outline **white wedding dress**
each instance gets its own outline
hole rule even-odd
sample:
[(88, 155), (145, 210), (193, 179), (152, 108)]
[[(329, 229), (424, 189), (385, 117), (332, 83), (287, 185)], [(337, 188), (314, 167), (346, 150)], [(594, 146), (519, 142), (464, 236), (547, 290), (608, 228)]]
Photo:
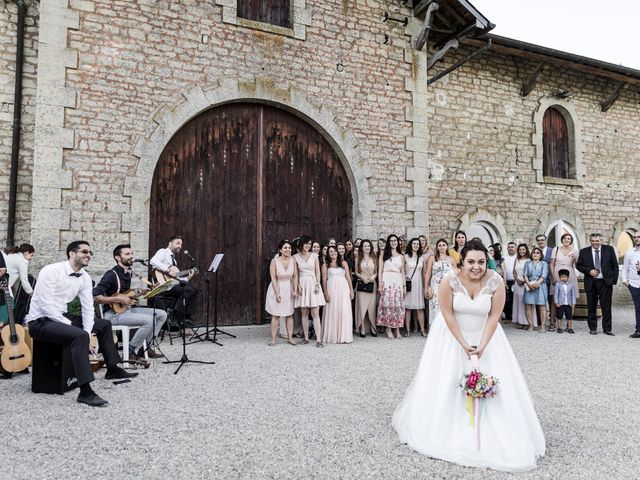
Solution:
[[(516, 358), (500, 324), (479, 360), (479, 371), (499, 379), (498, 393), (495, 398), (480, 399), (480, 449), (477, 440), (477, 430), (471, 425), (469, 413), (465, 410), (466, 398), (459, 385), (462, 376), (470, 370), (469, 358), (451, 333), (439, 311), (430, 331), (417, 372), (404, 397), (394, 413), (393, 424), (402, 442), (425, 455), (462, 465), (508, 471), (522, 471), (536, 468), (536, 460), (545, 454), (545, 439), (527, 386)], [(443, 279), (453, 288), (453, 311), (465, 339), (469, 345), (479, 345), (490, 307), (493, 293), (504, 286), (498, 274), (489, 270), (487, 283), (475, 298), (471, 298), (455, 272), (449, 272)]]

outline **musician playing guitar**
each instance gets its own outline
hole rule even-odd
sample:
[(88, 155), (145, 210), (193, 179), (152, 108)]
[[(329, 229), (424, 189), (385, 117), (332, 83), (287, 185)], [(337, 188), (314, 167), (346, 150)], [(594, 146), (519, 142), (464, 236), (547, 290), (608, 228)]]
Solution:
[(186, 271), (184, 276), (178, 275), (181, 273), (177, 265), (176, 257), (182, 250), (183, 237), (176, 235), (170, 237), (167, 247), (157, 251), (155, 255), (150, 259), (150, 263), (153, 268), (159, 272), (171, 278), (177, 278), (181, 283), (165, 293), (163, 295), (172, 297), (176, 299), (174, 311), (177, 314), (178, 320), (183, 326), (187, 327), (192, 325), (192, 316), (195, 312), (196, 306), (197, 289), (187, 283), (195, 275), (195, 270)]
[[(136, 306), (136, 293), (131, 290), (131, 282), (133, 273), (132, 267), (134, 260), (134, 253), (130, 244), (122, 244), (115, 247), (113, 251), (113, 256), (116, 262), (116, 266), (106, 272), (93, 290), (93, 295), (96, 302), (106, 306), (103, 317), (108, 320), (114, 325), (120, 325), (138, 327), (129, 345), (131, 359), (144, 356), (143, 345), (145, 339), (149, 345), (154, 336), (158, 334), (165, 322), (167, 317), (166, 311), (159, 309), (155, 309), (155, 333), (154, 329), (154, 309)], [(146, 353), (152, 358), (159, 358), (164, 356), (149, 348)], [(124, 308), (116, 308), (120, 305)]]
[[(41, 270), (34, 291), (29, 312), (26, 317), (31, 336), (34, 340), (70, 346), (73, 366), (80, 390), (77, 401), (92, 406), (104, 406), (109, 403), (97, 395), (89, 384), (95, 379), (91, 369), (88, 353), (93, 350), (89, 342), (90, 334), (95, 333), (107, 367), (106, 380), (136, 377), (138, 373), (129, 373), (116, 364), (121, 361), (114, 344), (111, 323), (106, 320), (95, 318), (93, 302), (91, 276), (83, 269), (88, 266), (93, 254), (87, 241), (78, 240), (70, 243), (66, 250), (68, 260), (48, 265)], [(80, 301), (82, 309), (81, 317), (67, 314), (67, 304), (77, 297)]]

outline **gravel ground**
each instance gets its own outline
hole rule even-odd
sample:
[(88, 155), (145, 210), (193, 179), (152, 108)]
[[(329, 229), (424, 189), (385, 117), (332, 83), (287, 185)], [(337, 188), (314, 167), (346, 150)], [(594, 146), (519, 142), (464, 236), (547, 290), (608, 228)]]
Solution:
[[(423, 457), (399, 442), (390, 424), (392, 413), (413, 375), (425, 342), (418, 336), (391, 341), (384, 338), (356, 338), (352, 345), (332, 345), (320, 350), (311, 345), (291, 347), (282, 341), (275, 347), (267, 347), (268, 326), (228, 328), (239, 338), (221, 338), (224, 345), (198, 344), (187, 347), (188, 357), (194, 360), (214, 360), (216, 365), (187, 364), (174, 376), (175, 366), (156, 362), (130, 383), (115, 386), (100, 372), (93, 388), (111, 404), (101, 409), (76, 404), (77, 389), (62, 396), (35, 394), (30, 392), (30, 376), (24, 374), (0, 383), (0, 422), (4, 444), (2, 479), (88, 478), (97, 475), (102, 478), (325, 479), (461, 479), (465, 478), (624, 479), (639, 478), (640, 384), (636, 376), (640, 359), (640, 341), (627, 338), (633, 330), (633, 312), (629, 306), (614, 308), (614, 337), (590, 336), (585, 322), (577, 322), (576, 335), (528, 333), (504, 326), (528, 382), (547, 441), (547, 453), (535, 471), (514, 474), (466, 468)], [(180, 357), (181, 347), (164, 342), (163, 350), (172, 360)]]

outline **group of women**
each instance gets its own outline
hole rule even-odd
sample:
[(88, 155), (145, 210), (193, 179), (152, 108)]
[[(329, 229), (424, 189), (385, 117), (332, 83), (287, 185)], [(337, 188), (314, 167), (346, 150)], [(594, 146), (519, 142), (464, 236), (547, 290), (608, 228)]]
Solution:
[(377, 250), (369, 239), (361, 239), (340, 243), (332, 239), (323, 247), (306, 235), (293, 241), (282, 240), (278, 247), (278, 254), (270, 263), (270, 284), (266, 294), (265, 310), (272, 316), (270, 345), (276, 345), (280, 324), (284, 327), (281, 332), (289, 344), (295, 345), (293, 316), (295, 309), (300, 309), (303, 344), (309, 343), (309, 315), (312, 319), (317, 347), (323, 347), (325, 343), (352, 343), (354, 330), (361, 337), (378, 335), (378, 328), (383, 328), (388, 339), (411, 335), (412, 319), (416, 319), (420, 334), (427, 336), (429, 317), (433, 318), (438, 309), (437, 293), (439, 284), (445, 274), (457, 268), (456, 256), (464, 245), (464, 241), (450, 249), (446, 239), (438, 239), (435, 252), (428, 248), (426, 237), (421, 235), (408, 241), (392, 233), (385, 239), (378, 239)]

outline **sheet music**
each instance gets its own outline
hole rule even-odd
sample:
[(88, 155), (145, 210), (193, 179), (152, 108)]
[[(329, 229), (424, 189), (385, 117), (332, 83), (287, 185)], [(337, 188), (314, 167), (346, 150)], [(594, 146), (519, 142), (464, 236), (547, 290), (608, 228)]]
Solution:
[(208, 269), (209, 272), (213, 272), (215, 273), (218, 269), (223, 259), (224, 255), (224, 253), (219, 253), (217, 254), (216, 254), (211, 264)]

